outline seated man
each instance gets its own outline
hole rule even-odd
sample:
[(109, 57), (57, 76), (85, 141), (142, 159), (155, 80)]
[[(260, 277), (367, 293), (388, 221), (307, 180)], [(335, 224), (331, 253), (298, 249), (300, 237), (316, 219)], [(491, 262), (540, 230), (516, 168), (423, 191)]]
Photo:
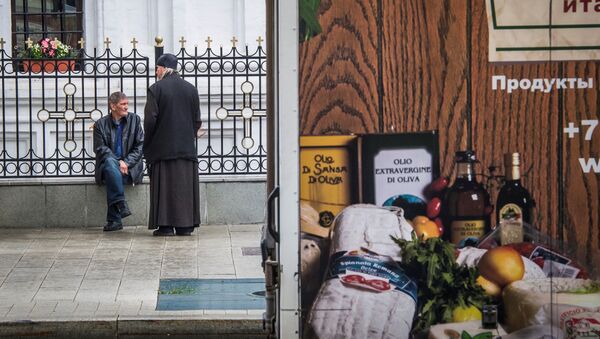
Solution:
[(96, 155), (95, 172), (96, 183), (106, 185), (107, 195), (107, 223), (103, 231), (114, 231), (123, 229), (122, 219), (131, 214), (124, 196), (124, 184), (130, 184), (134, 185), (141, 182), (143, 177), (143, 164), (142, 160), (144, 135), (140, 117), (133, 113), (128, 112), (128, 100), (125, 94), (121, 92), (115, 92), (110, 95), (108, 101), (111, 114), (103, 117), (95, 123), (93, 142)]

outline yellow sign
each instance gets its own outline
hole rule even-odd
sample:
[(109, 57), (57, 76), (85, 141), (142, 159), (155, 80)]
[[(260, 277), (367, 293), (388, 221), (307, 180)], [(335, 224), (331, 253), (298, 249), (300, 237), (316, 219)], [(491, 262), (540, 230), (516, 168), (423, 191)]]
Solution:
[(301, 148), (300, 155), (300, 174), (301, 221), (302, 231), (323, 237), (327, 235), (334, 218), (342, 209), (351, 204), (357, 202), (357, 194), (358, 184), (356, 178), (356, 171), (357, 163), (355, 157), (356, 136), (304, 136), (299, 139)]

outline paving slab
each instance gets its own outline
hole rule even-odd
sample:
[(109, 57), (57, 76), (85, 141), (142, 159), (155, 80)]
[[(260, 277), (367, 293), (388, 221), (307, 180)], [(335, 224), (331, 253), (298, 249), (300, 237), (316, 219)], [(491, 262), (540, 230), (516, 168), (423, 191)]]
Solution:
[(261, 225), (246, 225), (203, 225), (189, 237), (154, 237), (145, 226), (126, 226), (123, 231), (107, 233), (100, 228), (71, 227), (67, 229), (37, 228), (3, 229), (3, 236), (0, 240), (0, 337), (29, 337), (42, 336), (50, 338), (161, 338), (265, 338), (262, 328), (262, 310), (208, 310), (156, 311), (160, 278), (212, 279), (263, 278), (259, 255), (244, 255), (241, 247), (259, 247)]

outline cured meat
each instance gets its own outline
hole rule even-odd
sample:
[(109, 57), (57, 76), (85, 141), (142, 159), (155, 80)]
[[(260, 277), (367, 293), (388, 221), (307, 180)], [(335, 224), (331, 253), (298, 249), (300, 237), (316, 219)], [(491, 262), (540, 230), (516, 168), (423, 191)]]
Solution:
[[(307, 337), (324, 339), (329, 338), (384, 338), (388, 339), (397, 338), (404, 339), (409, 337), (415, 309), (415, 300), (409, 294), (394, 288), (381, 292), (349, 286), (337, 277), (332, 277), (323, 283), (314, 303), (308, 318)], [(394, 211), (370, 205), (354, 205), (345, 209), (336, 219), (335, 226), (332, 232), (331, 255), (348, 252), (359, 252), (361, 248), (378, 254), (398, 258), (399, 248), (389, 236), (410, 240), (412, 228), (405, 220), (401, 208)], [(363, 279), (358, 275), (350, 275), (348, 280)], [(386, 288), (390, 286), (382, 283)]]

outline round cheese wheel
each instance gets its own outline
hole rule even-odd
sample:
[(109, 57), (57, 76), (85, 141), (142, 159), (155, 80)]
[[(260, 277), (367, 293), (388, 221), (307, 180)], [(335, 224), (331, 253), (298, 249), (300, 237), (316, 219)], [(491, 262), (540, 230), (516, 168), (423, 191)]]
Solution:
[(584, 279), (560, 278), (545, 278), (541, 279), (536, 279), (515, 281), (503, 289), (503, 297), (506, 327), (509, 333), (534, 324), (535, 314), (546, 304), (565, 304), (592, 308), (596, 307), (600, 307), (600, 282)]

